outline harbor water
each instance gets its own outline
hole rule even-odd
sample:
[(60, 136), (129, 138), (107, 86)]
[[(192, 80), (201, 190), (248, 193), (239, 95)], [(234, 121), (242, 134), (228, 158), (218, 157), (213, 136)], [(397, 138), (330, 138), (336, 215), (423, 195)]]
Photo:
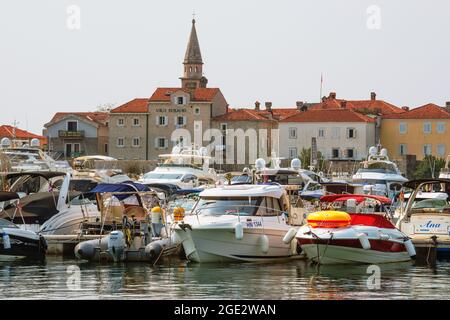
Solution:
[(415, 266), (411, 263), (389, 264), (369, 267), (365, 265), (337, 266), (318, 266), (302, 260), (265, 264), (242, 263), (226, 264), (196, 264), (174, 258), (154, 266), (142, 263), (114, 264), (94, 264), (59, 258), (47, 258), (47, 261), (40, 264), (26, 263), (0, 263), (0, 290), (3, 299), (446, 299), (450, 294), (450, 262), (440, 262), (433, 268)]

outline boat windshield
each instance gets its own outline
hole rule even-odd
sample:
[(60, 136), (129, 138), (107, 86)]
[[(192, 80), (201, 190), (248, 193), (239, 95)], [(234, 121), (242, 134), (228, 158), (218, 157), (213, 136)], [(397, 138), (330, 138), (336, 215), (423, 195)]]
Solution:
[(383, 162), (372, 162), (374, 163), (363, 162), (357, 172), (358, 173), (366, 172), (387, 173), (396, 174), (398, 173), (396, 168), (394, 164), (393, 163)]
[(0, 228), (16, 228), (16, 229), (19, 227), (17, 226), (13, 223), (12, 222), (5, 219), (0, 219)]
[(180, 173), (179, 174), (175, 173), (163, 173), (149, 172), (151, 173), (146, 173), (143, 177), (143, 179), (160, 179), (177, 180), (182, 179), (180, 178), (184, 175)]
[(212, 197), (210, 198), (201, 198), (197, 204), (195, 212), (201, 215), (215, 215), (213, 216), (228, 215), (253, 216), (258, 209), (258, 207), (261, 202), (262, 198), (258, 197), (254, 198), (242, 197), (228, 197), (230, 198), (222, 197)]
[(431, 209), (436, 209), (441, 210), (446, 208), (450, 209), (450, 205), (448, 204), (446, 200), (440, 199), (424, 199), (426, 200), (422, 200), (414, 202), (412, 208), (415, 209), (426, 209), (424, 208)]

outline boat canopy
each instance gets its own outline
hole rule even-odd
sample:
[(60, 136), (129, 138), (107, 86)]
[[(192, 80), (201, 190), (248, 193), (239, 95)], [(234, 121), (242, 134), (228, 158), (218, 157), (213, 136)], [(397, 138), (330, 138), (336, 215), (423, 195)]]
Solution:
[(362, 202), (367, 198), (376, 200), (382, 203), (383, 204), (390, 204), (391, 200), (388, 198), (383, 196), (371, 195), (346, 194), (336, 194), (332, 195), (327, 195), (320, 197), (320, 201), (324, 202), (345, 201), (351, 199), (355, 199), (358, 203)]
[[(0, 218), (9, 219), (14, 216), (13, 223), (22, 223), (24, 219), (26, 224), (41, 224), (54, 215), (58, 213), (57, 204), (59, 192), (45, 192), (33, 194), (21, 198), (18, 205), (12, 204), (7, 205), (0, 214)], [(69, 192), (68, 197), (69, 201), (70, 201), (81, 194), (78, 192)], [(17, 212), (17, 207), (21, 207), (21, 213)]]
[(66, 173), (65, 172), (61, 172), (41, 171), (27, 171), (23, 172), (17, 172), (7, 173), (1, 174), (7, 179), (17, 178), (19, 177), (26, 176), (30, 176), (31, 178), (40, 177), (41, 177), (48, 180), (55, 177), (62, 177), (66, 175)]
[(442, 183), (446, 184), (450, 186), (450, 179), (445, 179), (439, 178), (441, 179), (424, 179), (412, 180), (407, 182), (403, 184), (404, 187), (409, 188), (415, 189), (416, 188), (420, 185), (426, 183), (424, 184)]
[(126, 183), (117, 183), (119, 184), (103, 183), (99, 184), (90, 191), (89, 193), (113, 193), (118, 192), (116, 193), (125, 192), (142, 192), (151, 191), (151, 189), (146, 185), (138, 183), (132, 182), (128, 182)]
[(284, 187), (277, 185), (252, 185), (245, 184), (241, 185), (225, 185), (220, 187), (207, 189), (199, 193), (200, 197), (266, 197), (281, 198), (284, 192)]
[(20, 198), (18, 194), (14, 192), (2, 191), (0, 191), (0, 202), (8, 201), (13, 200), (15, 200)]

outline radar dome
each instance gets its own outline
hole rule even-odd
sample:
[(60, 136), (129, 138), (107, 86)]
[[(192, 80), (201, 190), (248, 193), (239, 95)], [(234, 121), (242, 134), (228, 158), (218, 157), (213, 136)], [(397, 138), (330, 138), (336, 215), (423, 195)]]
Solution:
[(374, 146), (373, 146), (369, 148), (369, 154), (373, 156), (377, 154), (377, 148)]
[(35, 138), (33, 138), (30, 142), (31, 147), (38, 147), (40, 146), (40, 142), (39, 139)]
[(6, 138), (1, 139), (1, 147), (6, 148), (10, 147), (11, 145), (11, 141), (10, 139), (5, 137)]
[(296, 169), (296, 170), (301, 168), (301, 160), (297, 158), (295, 158), (291, 160), (291, 168)]
[(255, 161), (255, 165), (256, 169), (260, 170), (264, 169), (266, 165), (266, 161), (264, 159), (260, 158), (259, 158)]
[(381, 149), (380, 155), (381, 154), (383, 156), (387, 156), (388, 154), (388, 152), (386, 148), (385, 148)]

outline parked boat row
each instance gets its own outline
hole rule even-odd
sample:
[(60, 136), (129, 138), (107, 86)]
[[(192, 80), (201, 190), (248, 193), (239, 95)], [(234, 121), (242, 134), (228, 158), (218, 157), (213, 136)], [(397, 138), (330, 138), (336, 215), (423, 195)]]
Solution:
[[(34, 258), (57, 253), (70, 253), (80, 259), (96, 262), (103, 261), (117, 262), (140, 261), (155, 264), (160, 258), (176, 254), (194, 262), (216, 262), (239, 261), (243, 262), (276, 261), (303, 258), (322, 264), (382, 263), (407, 261), (433, 246), (437, 248), (438, 256), (443, 256), (449, 252), (448, 228), (450, 181), (445, 178), (405, 182), (383, 149), (371, 148), (369, 158), (361, 165), (364, 169), (359, 176), (351, 181), (330, 181), (323, 174), (301, 168), (300, 159), (293, 159), (288, 168), (281, 168), (281, 159), (274, 157), (269, 168), (263, 159), (257, 159), (255, 165), (234, 178), (218, 174), (208, 168), (209, 157), (191, 148), (177, 148), (170, 154), (161, 156), (162, 162), (151, 174), (166, 175), (162, 179), (143, 177), (137, 182), (114, 170), (94, 170), (81, 166), (71, 172), (31, 171), (7, 173), (2, 174), (3, 191), (0, 201), (1, 234), (4, 259)], [(19, 251), (19, 237), (28, 237), (30, 252)], [(167, 175), (178, 175), (169, 179)]]

